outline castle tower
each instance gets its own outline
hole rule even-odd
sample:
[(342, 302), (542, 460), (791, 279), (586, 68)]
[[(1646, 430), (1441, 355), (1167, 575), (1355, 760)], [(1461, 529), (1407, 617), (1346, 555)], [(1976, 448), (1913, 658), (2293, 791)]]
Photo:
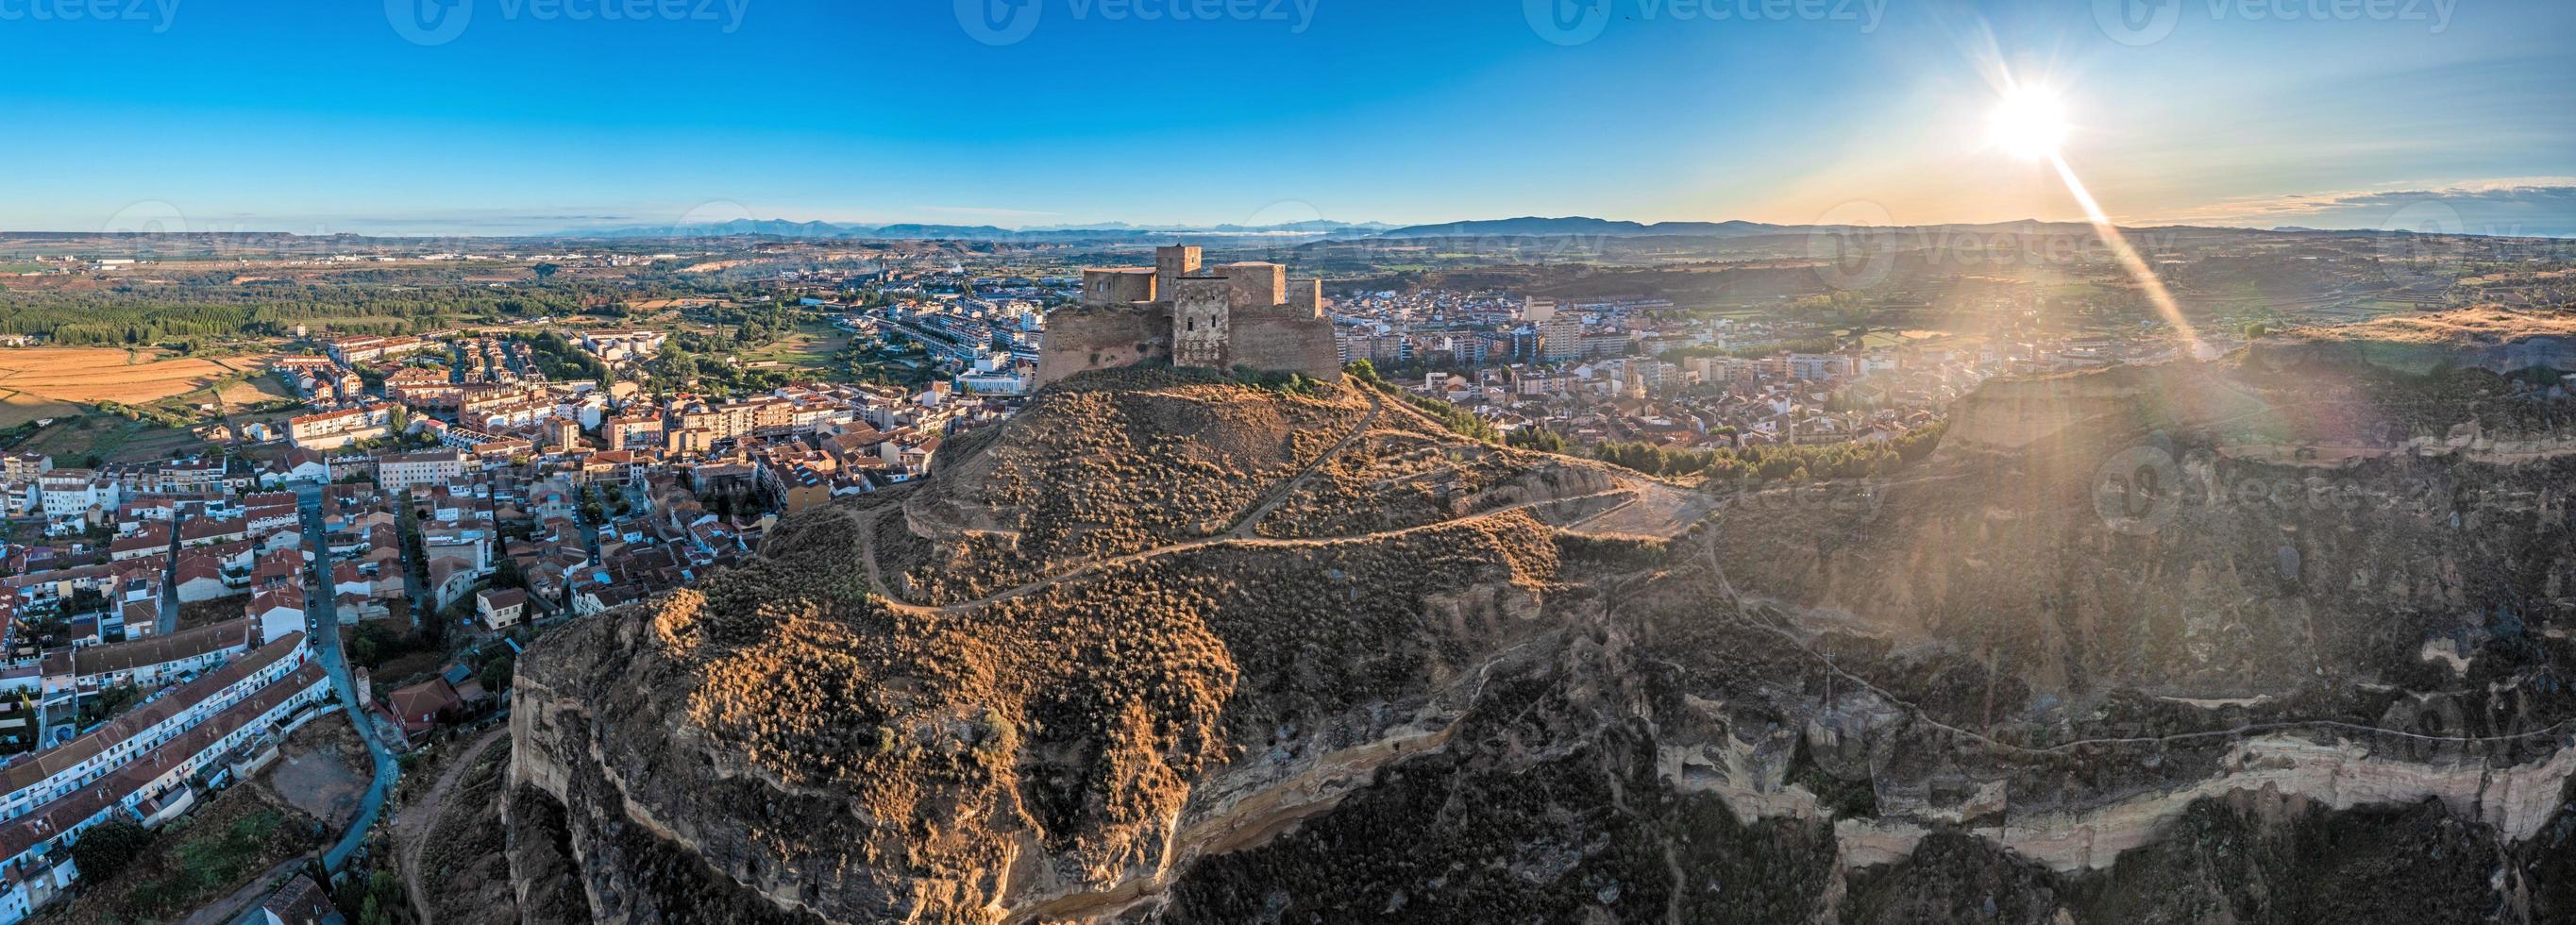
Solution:
[(1197, 245), (1177, 245), (1156, 247), (1156, 290), (1161, 298), (1172, 298), (1179, 278), (1198, 273), (1202, 262), (1202, 249)]
[(1231, 297), (1233, 292), (1231, 281), (1222, 276), (1187, 276), (1179, 279), (1171, 295), (1172, 360), (1176, 365), (1226, 369), (1229, 364), (1229, 343), (1232, 326)]
[(1331, 381), (1341, 378), (1340, 362), (1320, 280), (1287, 278), (1284, 265), (1251, 261), (1204, 267), (1199, 246), (1159, 246), (1151, 267), (1087, 268), (1081, 274), (1081, 304), (1047, 313), (1036, 381), (1042, 386), (1083, 372), (1163, 359), (1177, 365), (1223, 370), (1241, 367)]
[(1222, 265), (1215, 269), (1229, 281), (1231, 292), (1231, 304), (1238, 309), (1267, 308), (1287, 303), (1285, 267), (1275, 263), (1259, 262), (1241, 262)]

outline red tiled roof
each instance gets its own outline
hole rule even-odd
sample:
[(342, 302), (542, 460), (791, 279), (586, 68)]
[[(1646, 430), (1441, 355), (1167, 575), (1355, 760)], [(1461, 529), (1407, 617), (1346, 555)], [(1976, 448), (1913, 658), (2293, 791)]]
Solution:
[(82, 677), (176, 661), (238, 646), (256, 646), (259, 634), (257, 622), (244, 619), (213, 624), (172, 634), (123, 643), (111, 643), (80, 648), (72, 653), (76, 673)]
[[(41, 807), (0, 829), (0, 858), (12, 858), (117, 804), (192, 756), (326, 677), (320, 663), (308, 663), (300, 669), (142, 755), (110, 775)], [(15, 879), (18, 870), (0, 870), (0, 877)]]
[(434, 678), (428, 681), (395, 690), (388, 695), (388, 709), (408, 734), (437, 726), (437, 716), (442, 712), (462, 705), (457, 693), (443, 678)]
[(106, 723), (89, 734), (0, 770), (0, 794), (14, 793), (38, 783), (67, 768), (74, 767), (144, 729), (148, 729), (216, 692), (294, 652), (304, 636), (296, 631), (174, 689), (160, 697)]

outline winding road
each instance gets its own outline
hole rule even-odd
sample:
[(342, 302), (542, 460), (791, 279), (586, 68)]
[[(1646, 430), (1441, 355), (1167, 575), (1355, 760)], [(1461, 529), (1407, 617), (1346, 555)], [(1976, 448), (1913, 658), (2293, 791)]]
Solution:
[[(1539, 506), (1574, 503), (1620, 495), (1637, 496), (1637, 488), (1626, 485), (1582, 495), (1520, 501), (1469, 515), (1385, 531), (1329, 537), (1279, 538), (1253, 536), (1249, 532), (1311, 475), (1372, 429), (1385, 403), (1372, 391), (1373, 410), (1348, 433), (1297, 474), (1281, 482), (1234, 527), (1221, 534), (1165, 544), (1138, 551), (1082, 562), (1048, 576), (972, 600), (941, 605), (916, 604), (894, 595), (884, 580), (873, 542), (877, 521), (890, 512), (909, 509), (907, 504), (896, 504), (853, 515), (861, 541), (864, 570), (872, 591), (891, 609), (912, 614), (958, 614), (1030, 594), (1069, 580), (1118, 566), (1210, 547), (1283, 548), (1314, 547), (1378, 540), (1446, 528)], [(1616, 506), (1584, 520), (1601, 517), (1622, 507)]]
[(380, 815), (399, 770), (392, 755), (380, 739), (375, 724), (364, 708), (365, 700), (355, 686), (341, 642), (329, 553), (321, 511), (322, 485), (300, 487), (297, 491), (309, 551), (314, 553), (312, 590), (308, 595), (307, 619), (310, 644), (326, 668), (343, 707), (373, 760), (373, 779), (347, 832), (324, 855), (325, 868), (337, 874), (362, 845)]

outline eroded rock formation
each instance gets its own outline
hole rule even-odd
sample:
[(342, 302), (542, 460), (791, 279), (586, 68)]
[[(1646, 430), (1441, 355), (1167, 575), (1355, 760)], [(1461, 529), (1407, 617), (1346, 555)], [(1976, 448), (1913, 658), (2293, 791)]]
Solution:
[[(759, 562), (661, 600), (587, 619), (550, 635), (520, 663), (509, 782), (512, 868), (522, 891), (609, 921), (1431, 921), (2062, 922), (2553, 921), (2567, 916), (2571, 697), (2566, 676), (2570, 459), (2500, 456), (2442, 442), (2465, 424), (2494, 440), (2557, 433), (2569, 411), (2528, 384), (2464, 366), (2431, 374), (2243, 360), (1992, 384), (1965, 403), (1934, 456), (1882, 483), (1740, 489), (1664, 484), (1597, 464), (1466, 442), (1358, 384), (1263, 392), (1198, 374), (1131, 368), (1062, 382), (999, 431), (959, 441), (929, 482), (798, 517), (772, 535)], [(2336, 458), (2315, 446), (2392, 448)]]

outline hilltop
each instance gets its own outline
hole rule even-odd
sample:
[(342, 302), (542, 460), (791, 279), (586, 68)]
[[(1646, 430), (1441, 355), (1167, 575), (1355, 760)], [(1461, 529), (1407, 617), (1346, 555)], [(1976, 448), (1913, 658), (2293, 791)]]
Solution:
[(2284, 366), (2235, 359), (1990, 383), (1964, 402), (1937, 451), (1885, 481), (1686, 490), (1601, 464), (1469, 441), (1357, 382), (1260, 388), (1207, 373), (1141, 367), (1082, 374), (1050, 388), (1005, 425), (954, 441), (928, 480), (791, 518), (752, 564), (654, 602), (598, 615), (548, 635), (519, 665), (509, 790), (513, 877), (533, 895), (562, 896), (566, 876), (603, 920), (1034, 922), (1473, 921), (2380, 921), (2552, 920), (2576, 910), (2548, 833), (2570, 828), (2566, 619), (2570, 463), (2551, 441), (2564, 413), (2518, 381), (2470, 367), (2417, 377), (2364, 366)]
[[(1584, 542), (1586, 522), (1659, 521), (1699, 503), (1676, 490), (1602, 465), (1461, 441), (1397, 403), (1353, 387), (1317, 386), (1312, 394), (1259, 390), (1168, 368), (1090, 374), (1048, 392), (996, 432), (965, 440), (926, 484), (795, 519), (768, 542), (760, 562), (645, 608), (617, 612), (566, 630), (522, 663), (515, 777), (562, 807), (579, 854), (610, 853), (704, 859), (764, 899), (848, 922), (905, 916), (968, 922), (1047, 909), (1119, 908), (1187, 857), (1253, 838), (1330, 806), (1378, 765), (1442, 738), (1498, 653), (1559, 627), (1549, 612), (1570, 606), (1561, 543)], [(700, 908), (699, 891), (669, 863), (642, 869), (591, 867), (630, 908)], [(649, 819), (659, 838), (613, 821)]]

